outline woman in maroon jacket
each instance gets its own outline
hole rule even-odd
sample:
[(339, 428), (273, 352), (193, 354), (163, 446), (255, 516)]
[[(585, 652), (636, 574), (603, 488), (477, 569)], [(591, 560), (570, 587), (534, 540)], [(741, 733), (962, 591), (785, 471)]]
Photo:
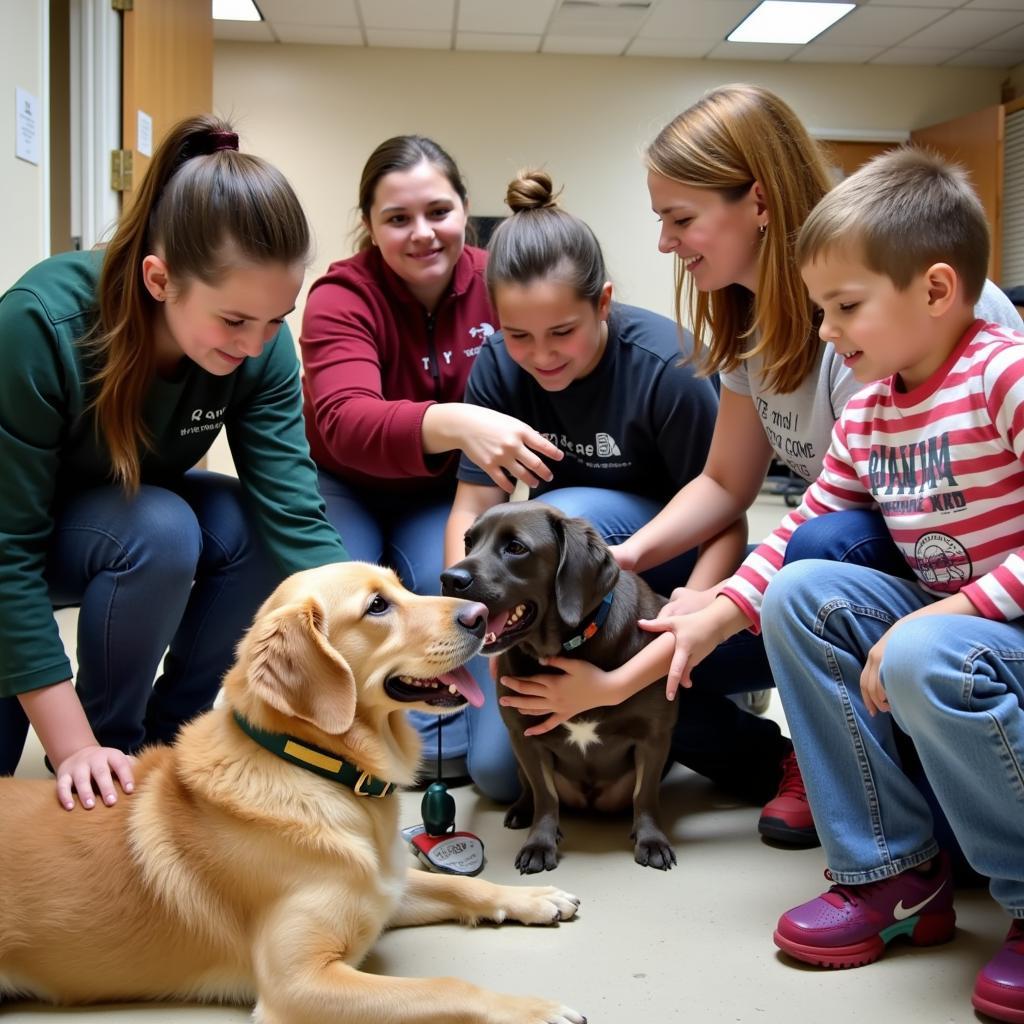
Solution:
[[(541, 456), (559, 460), (561, 451), (531, 427), (498, 411), (461, 404), (465, 385), (481, 342), (494, 331), (494, 318), (483, 276), (486, 252), (466, 245), (467, 192), (454, 160), (430, 138), (400, 135), (378, 145), (363, 169), (359, 192), (362, 232), (356, 256), (336, 262), (311, 288), (305, 307), (301, 340), (307, 432), (329, 518), (355, 559), (392, 564), (408, 587), (418, 593), (438, 594), (445, 526), (454, 492), (459, 451), (485, 470), (499, 487), (510, 493), (518, 478), (531, 486), (552, 476)], [(444, 734), (444, 755), (453, 761), (465, 753), (465, 726), (447, 719)], [(424, 715), (417, 723), (427, 739), (437, 726), (435, 717)]]

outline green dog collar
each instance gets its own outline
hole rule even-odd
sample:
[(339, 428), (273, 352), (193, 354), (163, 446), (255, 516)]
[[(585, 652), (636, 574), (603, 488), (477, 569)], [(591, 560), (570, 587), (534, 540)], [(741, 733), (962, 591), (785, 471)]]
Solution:
[(284, 734), (270, 732), (256, 727), (238, 712), (233, 710), (234, 721), (256, 743), (284, 760), (352, 789), (357, 796), (383, 798), (398, 789), (396, 783), (384, 781), (375, 777), (329, 752)]

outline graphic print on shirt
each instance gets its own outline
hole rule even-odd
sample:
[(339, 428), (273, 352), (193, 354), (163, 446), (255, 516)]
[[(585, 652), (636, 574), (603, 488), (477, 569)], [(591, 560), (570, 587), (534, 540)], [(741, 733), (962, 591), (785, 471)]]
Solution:
[(762, 397), (756, 397), (755, 402), (764, 429), (774, 450), (794, 472), (803, 477), (813, 476), (810, 467), (815, 464), (817, 457), (813, 442), (799, 436), (800, 413), (793, 409), (785, 410), (774, 408)]
[[(480, 352), (481, 343), (495, 333), (495, 328), (487, 322), (482, 322), (477, 326), (469, 329), (468, 333), (477, 343), (461, 350), (464, 357), (474, 359)], [(443, 350), (439, 353), (445, 365), (451, 365), (455, 352), (451, 350)], [(424, 370), (430, 373), (431, 369), (431, 359), (429, 355), (421, 358)]]
[(919, 538), (915, 546), (914, 556), (919, 577), (924, 583), (943, 590), (945, 585), (949, 585), (949, 589), (956, 591), (972, 574), (972, 563), (967, 551), (958, 540), (944, 533), (930, 532)]
[(482, 322), (477, 326), (469, 329), (469, 335), (474, 339), (480, 342), (484, 341), (495, 333), (495, 328), (490, 324), (486, 322)]
[[(967, 504), (964, 492), (960, 490), (954, 474), (948, 432), (898, 446), (878, 444), (872, 446), (867, 463), (872, 491), (883, 513), (897, 524), (900, 517), (950, 512), (965, 508)], [(922, 582), (935, 588), (956, 590), (973, 575), (971, 560), (966, 548), (955, 538), (943, 532), (931, 531), (916, 539), (911, 563)]]
[[(898, 446), (878, 444), (872, 446), (869, 456), (868, 467), (871, 489), (880, 507), (885, 514), (894, 516), (957, 510), (966, 507), (966, 499), (962, 490), (949, 490), (959, 486), (953, 472), (949, 434), (945, 433)], [(895, 496), (893, 500), (885, 500), (890, 495)]]
[[(542, 432), (544, 437), (559, 447), (568, 455), (587, 467), (593, 469), (619, 469), (628, 467), (633, 464), (631, 459), (612, 462), (607, 460), (622, 459), (622, 453), (618, 444), (613, 436), (606, 432), (599, 431), (594, 434), (594, 441), (577, 441), (563, 433)], [(590, 461), (598, 458), (604, 461)]]
[(180, 436), (186, 436), (209, 431), (219, 431), (223, 425), (223, 417), (227, 407), (215, 409), (204, 409), (200, 407), (192, 410), (189, 416), (189, 424), (180, 428)]

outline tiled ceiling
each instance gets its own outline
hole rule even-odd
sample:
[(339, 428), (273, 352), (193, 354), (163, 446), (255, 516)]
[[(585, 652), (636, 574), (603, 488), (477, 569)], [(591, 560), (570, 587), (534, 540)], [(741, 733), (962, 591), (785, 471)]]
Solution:
[(1024, 0), (856, 0), (858, 8), (806, 45), (735, 43), (724, 38), (757, 4), (757, 0), (255, 0), (265, 19), (262, 23), (215, 22), (215, 37), (224, 40), (457, 50), (722, 59), (1011, 68), (1024, 62)]

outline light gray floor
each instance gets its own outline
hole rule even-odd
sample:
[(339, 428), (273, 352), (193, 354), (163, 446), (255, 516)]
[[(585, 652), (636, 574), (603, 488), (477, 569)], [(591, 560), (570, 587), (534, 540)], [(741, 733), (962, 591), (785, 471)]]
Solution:
[[(392, 932), (384, 936), (364, 968), (380, 975), (457, 975), (498, 990), (552, 996), (585, 1013), (593, 1024), (749, 1022), (753, 1024), (856, 1024), (897, 1021), (959, 1024), (979, 1020), (968, 1003), (974, 975), (1001, 942), (1007, 923), (984, 889), (958, 893), (959, 930), (954, 942), (931, 950), (895, 945), (880, 963), (854, 971), (830, 972), (795, 966), (776, 952), (770, 937), (779, 913), (824, 889), (822, 851), (787, 851), (762, 845), (756, 834), (757, 808), (732, 804), (701, 779), (677, 767), (664, 781), (663, 814), (680, 864), (668, 874), (642, 868), (633, 863), (626, 819), (566, 819), (562, 864), (542, 880), (576, 893), (583, 901), (578, 920), (552, 928), (443, 926)], [(59, 1011), (21, 1004), (0, 1013), (5, 1021), (35, 1024), (70, 1019), (121, 1024), (208, 1024), (249, 1019), (246, 1009), (160, 1006), (131, 1006)], [(465, 786), (453, 791), (458, 805), (458, 827), (475, 831), (485, 842), (488, 860), (483, 877), (512, 884), (521, 881), (511, 862), (523, 835), (502, 828), (503, 810)], [(762, 536), (785, 510), (780, 498), (761, 499), (752, 518), (751, 537)], [(42, 776), (41, 752), (36, 744), (27, 751), (18, 774)], [(405, 824), (418, 820), (419, 793), (401, 795)], [(73, 618), (62, 612), (62, 629), (73, 629)], [(775, 698), (768, 715), (783, 720)]]

